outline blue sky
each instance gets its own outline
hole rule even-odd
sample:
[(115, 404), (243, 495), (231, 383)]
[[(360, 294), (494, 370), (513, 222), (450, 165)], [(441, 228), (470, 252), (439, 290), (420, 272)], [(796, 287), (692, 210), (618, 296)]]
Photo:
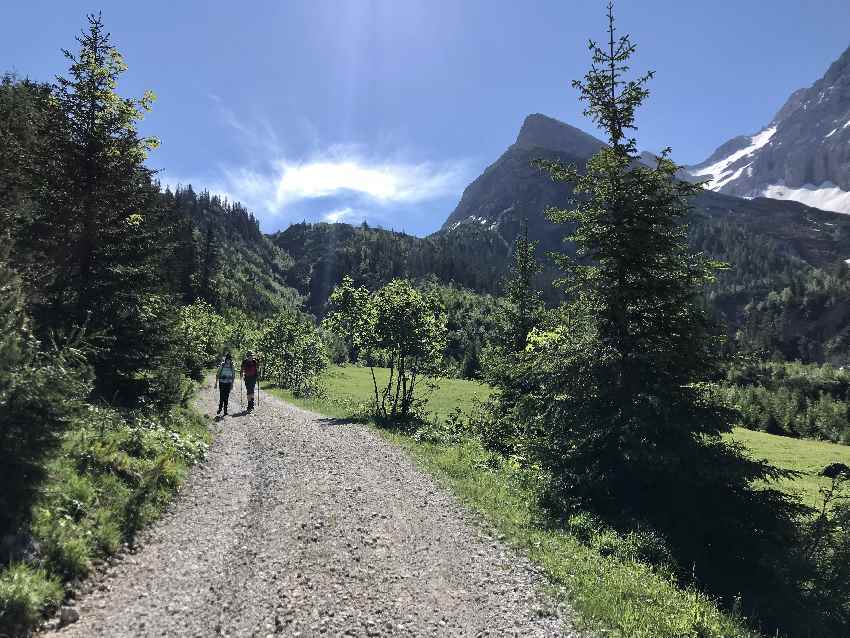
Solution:
[[(593, 132), (569, 83), (588, 67), (587, 38), (604, 36), (604, 3), (600, 0), (339, 0), (100, 2), (9, 0), (0, 9), (0, 68), (45, 81), (66, 68), (59, 48), (70, 48), (87, 12), (100, 10), (129, 67), (118, 90), (130, 96), (151, 88), (159, 98), (141, 128), (164, 142), (149, 161), (167, 183), (191, 183), (242, 201), (260, 218), (263, 229), (270, 232), (299, 220), (366, 221), (421, 235), (437, 230), (456, 204), (464, 187), (512, 143), (525, 115), (538, 111)], [(617, 4), (618, 23), (638, 43), (635, 70), (655, 69), (651, 99), (638, 115), (640, 147), (651, 151), (670, 145), (679, 163), (698, 163), (731, 136), (759, 131), (794, 89), (812, 84), (850, 43), (850, 2), (846, 0), (716, 0), (707, 3), (672, 0), (620, 0)]]

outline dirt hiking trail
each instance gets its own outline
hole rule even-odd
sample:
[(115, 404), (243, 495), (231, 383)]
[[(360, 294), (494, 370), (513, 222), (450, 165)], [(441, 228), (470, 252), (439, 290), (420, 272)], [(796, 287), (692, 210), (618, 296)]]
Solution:
[[(400, 450), (362, 425), (342, 423), (296, 408), (264, 393), (260, 407), (250, 415), (237, 413), (213, 423), (214, 441), (206, 462), (196, 467), (162, 519), (142, 535), (139, 550), (117, 562), (95, 588), (76, 603), (79, 621), (45, 635), (65, 638), (166, 636), (206, 638), (212, 636), (523, 636), (576, 636), (567, 627), (564, 612), (542, 593), (545, 581), (526, 559), (493, 538), (450, 496)], [(214, 414), (217, 402), (207, 387), (196, 402), (205, 414)]]

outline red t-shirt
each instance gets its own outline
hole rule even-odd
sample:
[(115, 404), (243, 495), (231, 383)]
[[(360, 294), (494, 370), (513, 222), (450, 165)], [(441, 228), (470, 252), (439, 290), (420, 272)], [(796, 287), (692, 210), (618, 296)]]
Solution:
[(250, 361), (246, 359), (242, 362), (241, 366), (241, 370), (244, 377), (256, 377), (258, 373), (258, 368), (256, 359)]

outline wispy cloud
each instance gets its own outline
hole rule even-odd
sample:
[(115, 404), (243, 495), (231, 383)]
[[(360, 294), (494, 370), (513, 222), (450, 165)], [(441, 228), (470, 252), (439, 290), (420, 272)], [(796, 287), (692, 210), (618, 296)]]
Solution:
[[(313, 130), (305, 150), (290, 140), (284, 145), (269, 122), (261, 117), (245, 122), (225, 105), (217, 95), (210, 95), (210, 100), (216, 104), (222, 120), (241, 152), (233, 155), (245, 159), (220, 164), (217, 173), (197, 184), (241, 202), (271, 225), (306, 217), (331, 221), (373, 220), (391, 216), (394, 221), (405, 222), (398, 215), (416, 214), (417, 205), (459, 195), (470, 178), (470, 163), (464, 160), (432, 161), (412, 161), (401, 145), (378, 150), (360, 145), (344, 144), (322, 145), (315, 130), (303, 123), (299, 128)], [(174, 184), (173, 180), (167, 177), (162, 181)]]
[(343, 208), (330, 211), (322, 215), (322, 220), (327, 222), (334, 223), (351, 221), (355, 221), (357, 217), (356, 211), (350, 207)]
[(271, 214), (279, 214), (289, 206), (305, 201), (334, 197), (350, 197), (381, 206), (396, 204), (414, 204), (457, 193), (464, 185), (467, 171), (464, 163), (454, 162), (440, 163), (398, 163), (375, 161), (356, 155), (341, 156), (337, 153), (326, 153), (325, 155), (302, 161), (286, 159), (277, 160), (271, 170), (261, 171), (243, 168), (224, 170), (224, 178), (226, 190), (255, 205), (260, 205)]

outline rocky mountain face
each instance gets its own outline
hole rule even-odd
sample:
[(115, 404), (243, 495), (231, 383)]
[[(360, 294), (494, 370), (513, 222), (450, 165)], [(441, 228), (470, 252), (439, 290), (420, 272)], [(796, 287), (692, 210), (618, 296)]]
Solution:
[[(792, 301), (776, 317), (766, 318), (766, 311), (753, 314), (752, 308), (772, 308), (770, 301), (803, 289), (811, 282), (837, 272), (841, 282), (846, 276), (845, 259), (850, 263), (850, 215), (821, 210), (792, 201), (761, 197), (749, 199), (707, 190), (695, 197), (688, 221), (691, 247), (731, 265), (721, 273), (711, 291), (712, 305), (730, 329), (730, 334), (760, 322), (780, 326), (783, 356), (818, 361), (829, 357), (824, 344), (850, 338), (850, 305), (833, 303), (834, 295), (818, 306), (804, 295), (799, 303)], [(575, 164), (581, 171), (588, 160), (604, 143), (575, 128), (539, 114), (527, 117), (516, 141), (465, 190), (458, 205), (438, 234), (449, 238), (471, 232), (490, 233), (510, 247), (526, 219), (530, 237), (539, 242), (538, 253), (545, 266), (541, 277), (548, 298), (555, 299), (550, 283), (562, 274), (545, 256), (548, 251), (573, 251), (572, 245), (563, 239), (572, 229), (550, 223), (543, 213), (548, 206), (567, 207), (573, 194), (569, 185), (556, 183), (531, 164), (536, 159), (556, 159)], [(713, 162), (738, 154), (754, 145), (751, 138), (735, 138), (719, 149)], [(798, 94), (781, 112), (789, 123), (805, 104), (805, 94)], [(755, 141), (763, 146), (770, 138), (766, 132)], [(639, 161), (652, 164), (652, 155), (643, 155)]]
[(824, 76), (811, 86), (794, 92), (767, 126), (754, 135), (736, 137), (720, 146), (706, 161), (687, 168), (696, 178), (708, 180), (707, 187), (714, 191), (746, 198), (763, 197), (795, 201), (826, 210), (850, 213), (850, 47), (830, 67)]
[(604, 146), (603, 142), (574, 127), (540, 114), (533, 114), (526, 117), (515, 142), (505, 152), (465, 189), (458, 205), (445, 222), (441, 231), (451, 231), (467, 224), (475, 224), (497, 232), (508, 244), (512, 244), (524, 220), (528, 220), (530, 236), (543, 242), (544, 248), (550, 250), (561, 247), (561, 234), (553, 233), (543, 213), (550, 206), (567, 207), (572, 191), (568, 186), (554, 182), (531, 162), (537, 159), (555, 159), (580, 165)]

